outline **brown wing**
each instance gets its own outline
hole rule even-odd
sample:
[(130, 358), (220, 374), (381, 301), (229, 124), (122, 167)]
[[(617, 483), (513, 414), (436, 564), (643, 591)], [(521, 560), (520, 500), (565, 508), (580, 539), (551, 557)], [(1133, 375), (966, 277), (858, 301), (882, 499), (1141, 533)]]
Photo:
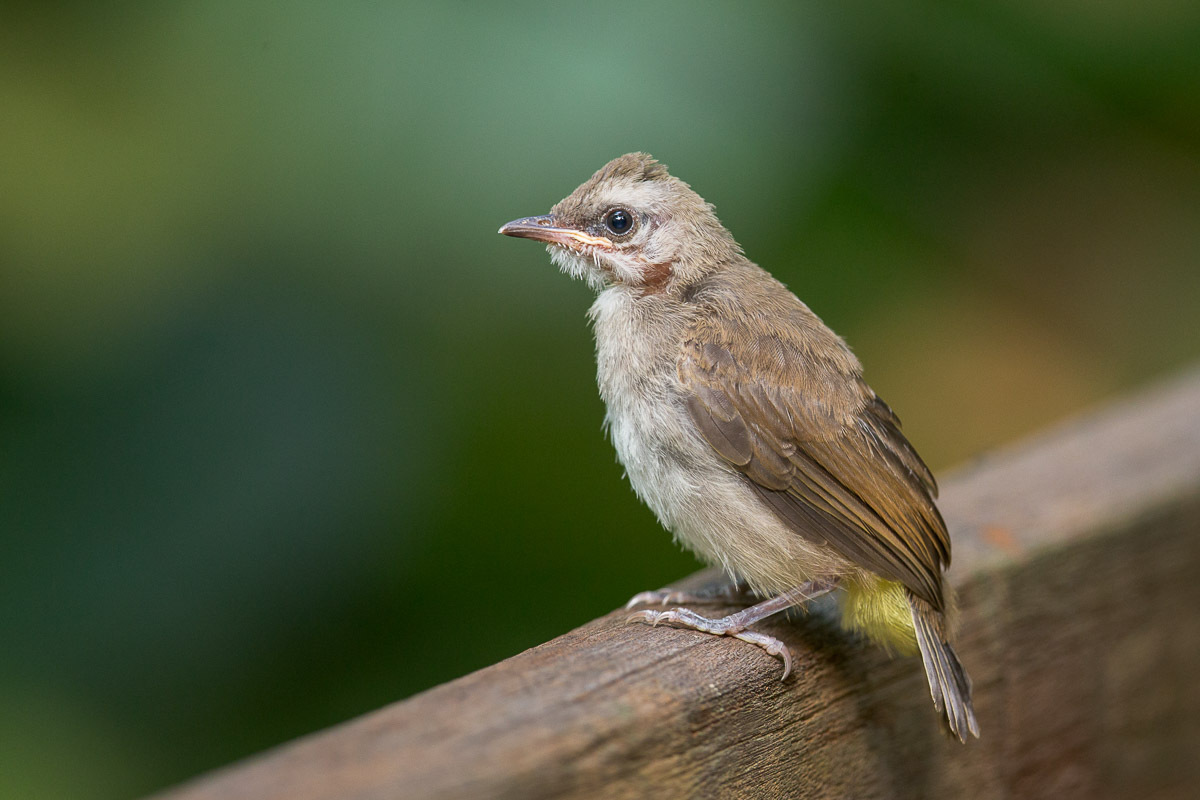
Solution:
[(810, 541), (828, 545), (853, 562), (884, 577), (898, 581), (939, 610), (944, 608), (941, 576), (950, 559), (948, 534), (933, 500), (937, 489), (932, 475), (900, 431), (899, 420), (861, 379), (858, 364), (843, 343), (789, 293), (785, 309), (788, 324), (770, 323), (758, 314), (736, 328), (718, 314), (692, 326), (678, 362), (678, 374), (687, 390), (686, 407), (702, 435), (726, 461), (743, 472), (760, 497), (786, 524)]

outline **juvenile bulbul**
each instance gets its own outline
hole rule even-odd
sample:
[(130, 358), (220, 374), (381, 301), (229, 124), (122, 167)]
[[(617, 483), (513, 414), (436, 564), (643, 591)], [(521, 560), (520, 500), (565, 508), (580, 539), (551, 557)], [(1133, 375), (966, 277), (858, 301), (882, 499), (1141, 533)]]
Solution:
[(863, 380), (860, 364), (844, 342), (780, 282), (749, 260), (704, 199), (647, 154), (631, 153), (611, 161), (545, 215), (509, 221), (499, 233), (545, 242), (553, 263), (599, 291), (589, 313), (596, 337), (599, 391), (607, 407), (606, 427), (634, 490), (678, 540), (764, 601), (729, 616), (712, 620), (686, 608), (641, 611), (634, 617), (734, 637), (759, 645), (790, 667), (790, 655), (781, 641), (747, 628), (766, 617), (838, 588), (844, 625), (901, 652), (920, 651), (935, 706), (959, 740), (980, 735), (971, 700), (971, 683), (951, 645), (946, 616), (952, 598), (942, 576), (950, 561), (950, 539), (934, 501), (936, 485), (932, 474), (901, 432), (899, 419)]

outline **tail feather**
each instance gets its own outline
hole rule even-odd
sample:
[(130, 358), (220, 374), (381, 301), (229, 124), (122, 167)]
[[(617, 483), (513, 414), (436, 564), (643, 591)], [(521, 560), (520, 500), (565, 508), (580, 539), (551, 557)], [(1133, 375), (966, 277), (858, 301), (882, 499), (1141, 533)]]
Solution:
[(934, 626), (934, 616), (936, 612), (923, 601), (909, 594), (909, 601), (918, 645), (925, 668), (934, 704), (939, 713), (944, 711), (950, 730), (964, 743), (968, 732), (977, 738), (980, 734), (972, 703), (972, 684), (951, 646)]

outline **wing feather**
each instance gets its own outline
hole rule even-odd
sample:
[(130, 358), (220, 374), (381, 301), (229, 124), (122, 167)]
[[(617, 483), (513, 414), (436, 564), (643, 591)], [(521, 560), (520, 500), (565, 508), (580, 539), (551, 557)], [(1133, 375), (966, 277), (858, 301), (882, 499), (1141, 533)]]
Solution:
[[(857, 362), (842, 343), (798, 301), (788, 310), (800, 317), (795, 325), (770, 325), (759, 317), (759, 331), (733, 327), (725, 314), (703, 318), (690, 330), (677, 365), (688, 411), (704, 439), (732, 466), (741, 471), (763, 501), (788, 526), (811, 541), (829, 546), (857, 565), (900, 583), (939, 610), (944, 607), (941, 573), (949, 564), (949, 539), (934, 502), (937, 487), (932, 474), (903, 435), (896, 415), (861, 379)], [(815, 347), (804, 335), (827, 336), (826, 348)]]

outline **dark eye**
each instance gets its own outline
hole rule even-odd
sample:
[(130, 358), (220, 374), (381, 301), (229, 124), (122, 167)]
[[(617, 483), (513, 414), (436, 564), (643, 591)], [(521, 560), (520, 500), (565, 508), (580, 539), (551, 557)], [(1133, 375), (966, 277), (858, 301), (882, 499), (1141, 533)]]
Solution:
[(632, 230), (634, 222), (633, 215), (624, 209), (618, 208), (610, 211), (606, 214), (604, 221), (607, 228), (614, 234), (619, 235), (623, 235)]

